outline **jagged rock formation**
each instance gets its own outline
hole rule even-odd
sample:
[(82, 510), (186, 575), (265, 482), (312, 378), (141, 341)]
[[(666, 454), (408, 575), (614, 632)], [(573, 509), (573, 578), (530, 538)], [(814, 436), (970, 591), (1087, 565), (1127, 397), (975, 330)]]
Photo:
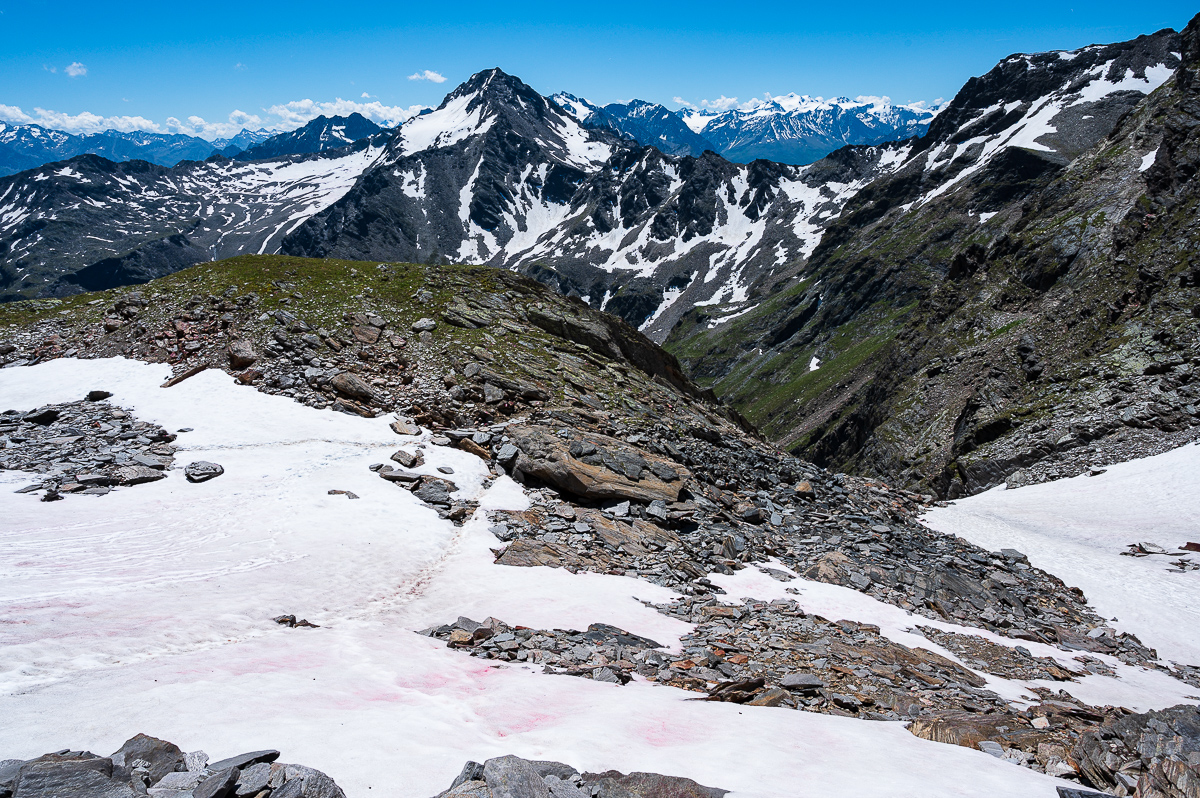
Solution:
[(781, 285), (755, 309), (722, 327), (696, 311), (674, 332), (668, 348), (784, 446), (819, 463), (881, 475), (952, 498), (1012, 479), (1015, 484), (1086, 472), (1089, 467), (1163, 450), (1190, 438), (1197, 422), (1191, 376), (1197, 298), (1187, 253), (1194, 248), (1194, 142), (1198, 20), (1181, 35), (1167, 30), (1126, 43), (1007, 59), (986, 76), (969, 82), (906, 154), (902, 167), (858, 193), (812, 255), (805, 278)]
[(309, 220), (283, 242), (283, 252), (295, 255), (415, 260), (446, 259), (515, 268), (650, 332), (667, 330), (681, 311), (699, 302), (740, 300), (759, 277), (801, 259), (816, 244), (822, 219), (835, 215), (844, 200), (893, 159), (888, 151), (873, 148), (810, 170), (762, 162), (740, 167), (708, 152), (698, 158), (665, 156), (658, 149), (637, 146), (602, 129), (586, 129), (568, 112), (497, 69), (479, 74), (450, 94), (438, 109), (401, 127), (381, 162), (335, 205)]
[[(59, 296), (158, 276), (199, 260), (252, 252), (439, 262), (456, 261), (514, 268), (662, 337), (682, 312), (701, 302), (739, 302), (767, 275), (797, 266), (816, 245), (824, 226), (857, 189), (898, 162), (891, 145), (846, 152), (806, 169), (762, 162), (744, 167), (709, 152), (697, 158), (668, 156), (606, 129), (586, 129), (576, 118), (511, 76), (489, 69), (454, 90), (438, 109), (338, 150), (231, 165), (218, 158), (169, 170), (108, 164), (85, 157), (0, 180), (0, 297)], [(328, 126), (316, 121), (308, 133), (290, 134), (238, 157), (247, 158), (293, 149), (295, 135), (315, 147)]]

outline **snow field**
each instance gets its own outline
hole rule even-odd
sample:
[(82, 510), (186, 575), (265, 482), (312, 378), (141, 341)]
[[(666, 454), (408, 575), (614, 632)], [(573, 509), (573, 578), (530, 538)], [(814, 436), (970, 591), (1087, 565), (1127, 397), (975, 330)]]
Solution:
[(1025, 553), (1033, 565), (1048, 570), (1084, 592), (1092, 606), (1117, 630), (1133, 633), (1165, 659), (1195, 665), (1200, 661), (1200, 572), (1174, 573), (1167, 570), (1170, 558), (1161, 555), (1142, 558), (1120, 556), (1128, 544), (1143, 541), (1156, 542), (1171, 550), (1189, 541), (1200, 541), (1200, 447), (1190, 444), (1163, 454), (1106, 467), (1107, 472), (1095, 477), (1083, 476), (1009, 490), (1000, 487), (929, 512), (925, 523), (938, 531), (957, 535), (988, 549), (1015, 548)]
[[(228, 375), (211, 370), (166, 390), (167, 367), (117, 360), (63, 361), (0, 371), (0, 406), (21, 409), (79, 398), (93, 388), (114, 391), (113, 402), (172, 430), (189, 426), (169, 479), (96, 497), (70, 496), (54, 504), (0, 490), (0, 718), (0, 757), (30, 757), (69, 745), (106, 753), (140, 730), (219, 757), (266, 746), (330, 773), (350, 795), (430, 797), (446, 787), (465, 761), (505, 754), (564, 761), (582, 769), (648, 770), (686, 776), (748, 796), (1053, 796), (1054, 780), (971, 750), (919, 740), (897, 723), (870, 722), (804, 712), (694, 701), (692, 693), (636, 681), (624, 687), (488, 664), (411, 631), (464, 615), (481, 620), (488, 614), (519, 625), (565, 628), (608, 622), (674, 647), (689, 625), (646, 608), (639, 600), (666, 601), (670, 591), (632, 578), (494, 566), (491, 548), (499, 547), (482, 512), (458, 529), (366, 469), (406, 441), (386, 429), (387, 418), (369, 420), (311, 409), (234, 384)], [(504, 477), (482, 491), (483, 463), (455, 449), (427, 447), (425, 473), (448, 464), (466, 496), (479, 495), (482, 508), (521, 508), (527, 502), (519, 487)], [(890, 635), (912, 619), (855, 591), (794, 580), (806, 610), (886, 624)], [(731, 596), (784, 597), (784, 584), (748, 568), (727, 581)], [(201, 486), (185, 483), (178, 468), (195, 458), (221, 462), (227, 473)], [(286, 629), (270, 621), (285, 612), (311, 619), (320, 629)], [(29, 476), (5, 472), (4, 488), (25, 484)], [(355, 491), (360, 500), (325, 494), (331, 488)]]

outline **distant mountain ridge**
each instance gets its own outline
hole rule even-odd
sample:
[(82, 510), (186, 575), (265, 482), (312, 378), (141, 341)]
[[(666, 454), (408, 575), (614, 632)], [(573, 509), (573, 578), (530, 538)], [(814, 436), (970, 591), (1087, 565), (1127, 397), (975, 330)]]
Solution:
[(261, 129), (254, 131), (244, 129), (234, 136), (210, 141), (194, 136), (143, 131), (109, 131), (77, 135), (32, 124), (22, 125), (0, 122), (0, 177), (88, 154), (100, 156), (116, 163), (141, 160), (160, 166), (173, 167), (184, 161), (202, 161), (215, 154), (245, 160), (265, 159), (319, 152), (344, 147), (384, 129), (356, 112), (347, 117), (318, 117), (297, 130), (283, 133)]
[(874, 145), (924, 135), (938, 111), (920, 104), (895, 105), (886, 97), (835, 98), (831, 100), (792, 93), (787, 95), (754, 101), (741, 108), (717, 112), (709, 110), (681, 109), (677, 113), (691, 131), (711, 142), (715, 151), (735, 162), (747, 162), (760, 158), (794, 164), (812, 163), (845, 145)]
[(924, 135), (938, 110), (921, 104), (895, 105), (886, 97), (837, 98), (833, 100), (794, 94), (753, 101), (739, 108), (723, 111), (688, 108), (673, 111), (661, 105), (638, 100), (600, 106), (565, 92), (550, 97), (587, 128), (606, 128), (646, 146), (654, 146), (666, 154), (699, 156), (708, 149), (738, 164), (760, 159), (798, 165), (813, 163), (845, 145), (875, 145)]
[(355, 112), (347, 116), (319, 116), (297, 130), (275, 135), (249, 147), (235, 157), (239, 160), (259, 160), (291, 155), (300, 155), (340, 148), (383, 131), (382, 127)]
[(213, 144), (200, 138), (179, 134), (166, 134), (141, 131), (126, 132), (111, 130), (93, 134), (75, 135), (34, 125), (16, 125), (0, 122), (0, 176), (12, 174), (56, 161), (69, 159), (82, 154), (95, 154), (117, 163), (137, 159), (171, 167), (184, 160), (203, 160), (218, 150)]

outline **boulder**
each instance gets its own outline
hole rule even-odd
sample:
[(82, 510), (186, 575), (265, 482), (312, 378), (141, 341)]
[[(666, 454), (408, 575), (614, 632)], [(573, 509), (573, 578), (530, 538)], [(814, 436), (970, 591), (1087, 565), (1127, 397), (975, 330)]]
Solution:
[(184, 468), (185, 478), (192, 483), (200, 483), (208, 481), (217, 477), (223, 474), (224, 470), (221, 465), (207, 461), (193, 461)]
[(164, 479), (167, 475), (161, 470), (143, 465), (132, 465), (118, 468), (115, 473), (117, 481), (122, 485), (135, 485)]
[(350, 372), (340, 372), (330, 380), (330, 385), (339, 393), (352, 399), (364, 402), (370, 402), (374, 396), (374, 390), (357, 375)]
[(404, 418), (397, 418), (388, 425), (397, 435), (412, 436), (419, 436), (421, 433), (421, 428), (412, 421)]
[(530, 762), (512, 755), (486, 760), (483, 769), (483, 776), (493, 798), (551, 798), (550, 793), (543, 779)]
[(20, 798), (121, 798), (133, 798), (136, 794), (130, 784), (120, 778), (114, 778), (114, 768), (112, 758), (98, 757), (87, 752), (80, 754), (48, 754), (25, 763), (20, 767), (13, 784), (14, 794)]
[(423, 455), (419, 452), (411, 452), (401, 449), (391, 455), (391, 459), (406, 468), (412, 468), (420, 466), (424, 463)]
[(192, 798), (230, 798), (236, 794), (236, 788), (239, 778), (239, 771), (235, 768), (231, 767), (219, 771), (208, 777), (192, 790)]
[(258, 357), (251, 342), (248, 339), (242, 338), (231, 340), (228, 346), (228, 356), (231, 367), (240, 370), (248, 368), (256, 362)]
[(172, 743), (143, 734), (138, 734), (125, 742), (119, 750), (112, 755), (112, 762), (118, 767), (117, 774), (119, 778), (127, 778), (128, 774), (133, 768), (133, 761), (138, 760), (148, 763), (147, 767), (151, 784), (158, 783), (167, 773), (185, 769), (185, 753)]
[(208, 764), (208, 769), (214, 771), (220, 771), (230, 768), (246, 768), (257, 763), (270, 763), (276, 761), (280, 755), (279, 750), (268, 749), (249, 752)]
[(491, 461), (491, 453), (487, 450), (469, 438), (465, 438), (458, 441), (457, 446), (460, 449), (487, 461)]
[(687, 778), (640, 772), (636, 772), (625, 775), (615, 770), (599, 774), (584, 773), (583, 781), (595, 789), (594, 795), (598, 798), (627, 798), (632, 795), (638, 798), (722, 798), (729, 792), (723, 789), (707, 787)]
[[(508, 431), (520, 453), (514, 468), (514, 475), (528, 475), (547, 482), (568, 493), (590, 500), (625, 499), (648, 503), (658, 500), (670, 503), (678, 500), (682, 484), (690, 477), (689, 473), (673, 462), (605, 436), (588, 435), (585, 447), (574, 447), (580, 452), (591, 450), (592, 454), (585, 454), (578, 458), (571, 455), (571, 443), (559, 438), (550, 428), (538, 426), (513, 426)], [(660, 469), (669, 468), (679, 477), (668, 482), (659, 477), (652, 468), (642, 467), (640, 463), (660, 465)], [(616, 465), (621, 471), (614, 470), (608, 463)], [(610, 455), (606, 461), (602, 454)]]

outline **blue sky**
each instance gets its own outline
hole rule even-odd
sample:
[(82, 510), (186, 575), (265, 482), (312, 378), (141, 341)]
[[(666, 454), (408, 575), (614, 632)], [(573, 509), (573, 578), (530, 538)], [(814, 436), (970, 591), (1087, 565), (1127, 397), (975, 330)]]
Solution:
[(399, 116), (413, 106), (438, 104), (444, 94), (475, 71), (497, 65), (545, 93), (565, 90), (600, 103), (639, 98), (678, 107), (675, 97), (690, 103), (794, 92), (825, 96), (888, 95), (897, 103), (952, 97), (968, 77), (984, 73), (1007, 54), (1123, 40), (1166, 27), (1182, 28), (1197, 10), (1195, 4), (1165, 0), (1150, 2), (887, 2), (832, 3), (690, 2), (499, 3), (261, 2), (47, 2), (43, 0), (0, 0), (0, 118), (85, 129), (114, 126), (180, 130), (215, 137), (248, 125), (293, 127), (320, 111), (364, 110), (375, 117)]

